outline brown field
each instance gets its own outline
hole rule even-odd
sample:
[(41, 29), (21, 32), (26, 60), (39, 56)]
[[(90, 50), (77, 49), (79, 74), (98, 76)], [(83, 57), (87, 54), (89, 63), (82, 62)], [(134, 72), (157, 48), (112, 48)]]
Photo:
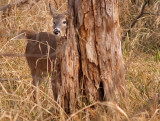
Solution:
[[(101, 102), (95, 102), (87, 107), (87, 105), (82, 103), (82, 107), (77, 108), (77, 112), (70, 115), (65, 114), (61, 108), (53, 99), (50, 81), (47, 79), (40, 87), (40, 98), (39, 100), (40, 104), (35, 103), (32, 98), (33, 91), (32, 89), (30, 71), (24, 56), (20, 57), (0, 57), (0, 121), (5, 121), (38, 120), (46, 121), (51, 120), (56, 121), (67, 120), (79, 121), (88, 120), (89, 116), (92, 121), (128, 121), (126, 120), (135, 121), (160, 121), (160, 0), (151, 0), (150, 5), (145, 7), (145, 12), (151, 14), (146, 14), (138, 20), (138, 21), (132, 29), (130, 34), (126, 38), (122, 45), (123, 52), (126, 70), (126, 97), (120, 97), (119, 101), (99, 103)], [(54, 5), (54, 0), (41, 0), (38, 2), (30, 1), (34, 4), (25, 4), (19, 7), (13, 7), (9, 13), (4, 17), (0, 18), (0, 54), (5, 53), (23, 54), (26, 46), (26, 41), (15, 39), (18, 32), (22, 29), (31, 29), (39, 32), (43, 31), (48, 32), (52, 32), (52, 19), (49, 12), (48, 3), (51, 1)], [(144, 0), (139, 1), (136, 3), (131, 3), (135, 0), (119, 0), (119, 14), (122, 36), (129, 29), (131, 24), (139, 13)], [(59, 0), (58, 4), (61, 9), (58, 11), (63, 11), (67, 8), (67, 4), (66, 0)], [(0, 0), (0, 7), (7, 4), (15, 0)], [(96, 108), (89, 108), (94, 104)], [(53, 110), (57, 108), (57, 112)]]

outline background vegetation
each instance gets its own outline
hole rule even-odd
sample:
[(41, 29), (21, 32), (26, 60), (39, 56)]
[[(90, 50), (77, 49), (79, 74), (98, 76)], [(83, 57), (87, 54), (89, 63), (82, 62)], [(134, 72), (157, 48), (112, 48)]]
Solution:
[[(110, 102), (102, 103), (97, 102), (93, 103), (94, 108), (88, 107), (82, 101), (82, 107), (77, 108), (78, 112), (73, 114), (70, 116), (64, 113), (62, 109), (53, 101), (51, 86), (49, 79), (46, 80), (40, 88), (40, 100), (41, 104), (37, 105), (32, 98), (33, 91), (32, 89), (30, 72), (28, 66), (24, 57), (0, 57), (0, 120), (4, 121), (9, 120), (51, 120), (51, 119), (56, 121), (61, 120), (87, 120), (91, 117), (91, 120), (107, 121), (114, 120), (118, 121), (120, 120), (143, 121), (158, 121), (160, 118), (160, 0), (151, 0), (149, 4), (145, 8), (145, 13), (138, 21), (124, 40), (123, 39), (122, 47), (126, 68), (126, 97), (120, 96), (119, 100)], [(19, 7), (13, 7), (10, 11), (6, 11), (5, 16), (0, 18), (0, 53), (6, 53), (23, 54), (25, 49), (26, 44), (26, 40), (18, 40), (14, 38), (21, 29), (31, 29), (38, 32), (43, 31), (52, 32), (52, 20), (49, 12), (48, 3), (50, 2), (55, 5), (54, 0), (41, 0), (38, 2), (30, 0), (30, 2)], [(123, 36), (130, 27), (131, 24), (140, 13), (144, 0), (119, 0), (119, 14), (122, 34)], [(66, 0), (58, 0), (59, 11), (65, 11), (67, 4)], [(2, 6), (14, 1), (15, 0), (0, 0), (0, 6)], [(109, 110), (105, 107), (109, 107)], [(57, 111), (53, 110), (57, 108)]]

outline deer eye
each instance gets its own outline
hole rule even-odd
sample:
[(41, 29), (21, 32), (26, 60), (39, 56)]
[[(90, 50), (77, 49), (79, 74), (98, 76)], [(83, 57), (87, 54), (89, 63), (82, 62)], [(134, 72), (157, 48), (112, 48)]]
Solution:
[(66, 24), (66, 21), (63, 21), (63, 24)]
[(54, 25), (57, 23), (53, 22)]

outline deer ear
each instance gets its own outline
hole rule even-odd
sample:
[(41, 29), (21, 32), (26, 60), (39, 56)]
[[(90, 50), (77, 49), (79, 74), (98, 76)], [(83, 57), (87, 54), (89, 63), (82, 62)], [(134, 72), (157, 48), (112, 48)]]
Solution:
[(58, 14), (60, 13), (53, 7), (52, 8), (50, 2), (49, 5), (50, 13), (53, 18)]

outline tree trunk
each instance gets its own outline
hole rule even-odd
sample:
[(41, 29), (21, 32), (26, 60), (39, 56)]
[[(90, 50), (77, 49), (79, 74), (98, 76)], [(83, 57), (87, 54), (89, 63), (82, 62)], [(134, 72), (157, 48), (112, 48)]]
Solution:
[[(119, 88), (124, 80), (124, 65), (121, 48), (121, 40), (118, 15), (117, 0), (68, 0), (69, 10), (68, 32), (67, 35), (67, 44), (64, 50), (58, 57), (59, 59), (56, 67), (57, 71), (56, 78), (52, 80), (53, 87), (53, 91), (56, 99), (66, 111), (73, 112), (76, 106), (80, 102), (80, 98), (84, 94), (87, 98), (87, 102), (97, 101), (98, 100), (105, 101), (110, 99), (115, 91)], [(58, 72), (60, 73), (58, 76)]]

